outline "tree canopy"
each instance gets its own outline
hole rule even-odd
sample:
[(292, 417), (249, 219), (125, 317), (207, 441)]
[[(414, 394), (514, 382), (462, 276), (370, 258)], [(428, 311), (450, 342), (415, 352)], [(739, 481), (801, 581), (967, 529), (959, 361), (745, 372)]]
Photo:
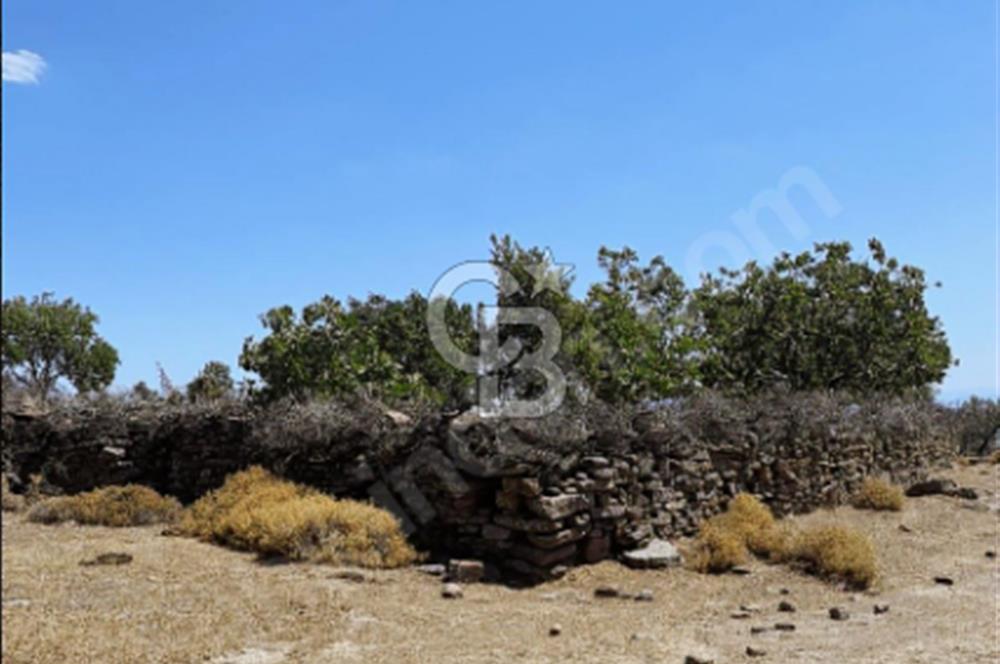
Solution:
[(186, 387), (186, 393), (189, 400), (193, 402), (202, 401), (215, 401), (232, 394), (234, 389), (234, 382), (232, 378), (230, 368), (227, 364), (217, 361), (209, 361), (203, 367), (198, 374)]
[[(613, 402), (663, 399), (709, 388), (750, 394), (778, 386), (795, 390), (836, 389), (856, 393), (928, 394), (931, 386), (941, 381), (953, 361), (940, 321), (929, 314), (924, 298), (928, 285), (922, 270), (889, 257), (877, 239), (869, 242), (869, 257), (855, 259), (849, 243), (823, 243), (797, 255), (781, 254), (766, 268), (752, 262), (738, 270), (722, 269), (691, 290), (660, 255), (643, 264), (634, 250), (602, 247), (596, 257), (605, 279), (590, 286), (582, 298), (572, 296), (573, 278), (540, 247), (524, 247), (507, 235), (491, 237), (491, 261), (498, 274), (497, 304), (502, 309), (543, 310), (558, 323), (560, 343), (552, 360), (580, 392)], [(476, 381), (484, 372), (497, 374), (502, 392), (524, 397), (540, 392), (546, 381), (536, 372), (515, 370), (517, 360), (540, 349), (544, 336), (535, 321), (482, 320), (470, 307), (450, 300), (431, 302), (416, 292), (399, 301), (376, 295), (344, 304), (328, 295), (297, 314), (288, 306), (272, 309), (261, 318), (267, 335), (244, 343), (240, 366), (261, 376), (264, 385), (257, 393), (271, 397), (365, 393), (387, 399), (429, 398), (438, 403), (460, 406), (475, 402)], [(427, 308), (445, 306), (449, 336), (467, 353), (476, 354), (481, 339), (492, 339), (513, 355), (475, 375), (448, 363), (436, 349), (427, 328)]]
[(781, 254), (767, 269), (750, 262), (742, 271), (721, 270), (718, 277), (707, 276), (693, 294), (693, 304), (707, 351), (701, 364), (702, 380), (706, 385), (749, 392), (780, 384), (796, 390), (837, 389), (863, 394), (880, 392), (897, 394), (924, 389), (942, 380), (953, 359), (939, 320), (928, 313), (924, 297), (927, 285), (923, 271), (888, 257), (881, 243), (874, 239), (868, 243), (872, 262), (852, 260), (850, 243), (826, 243), (795, 256)]
[[(240, 358), (240, 366), (259, 375), (264, 383), (257, 393), (265, 398), (327, 396), (361, 393), (389, 401), (410, 398), (427, 398), (437, 402), (469, 403), (472, 377), (447, 363), (432, 345), (426, 322), (427, 299), (415, 292), (398, 302), (375, 294), (364, 301), (351, 299), (346, 306), (330, 295), (305, 307), (299, 316), (290, 306), (274, 307), (260, 318), (268, 334), (262, 339), (246, 338)], [(471, 307), (446, 302), (445, 320), (453, 337), (470, 350), (475, 334)]]
[(50, 292), (28, 299), (20, 296), (2, 301), (2, 360), (4, 373), (43, 401), (49, 398), (60, 379), (67, 379), (80, 393), (101, 390), (113, 381), (119, 360), (117, 351), (95, 331), (99, 318), (93, 312), (70, 299), (57, 301)]

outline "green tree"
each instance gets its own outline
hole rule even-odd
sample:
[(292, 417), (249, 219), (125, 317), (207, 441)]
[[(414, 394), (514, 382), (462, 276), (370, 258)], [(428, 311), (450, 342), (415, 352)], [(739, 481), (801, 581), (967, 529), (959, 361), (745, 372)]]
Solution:
[(706, 276), (693, 296), (698, 318), (696, 331), (707, 345), (701, 370), (707, 385), (750, 392), (781, 384), (796, 390), (840, 389), (862, 394), (879, 392), (928, 394), (929, 386), (942, 380), (953, 359), (939, 320), (929, 315), (924, 299), (927, 286), (923, 271), (888, 257), (881, 243), (874, 239), (868, 243), (872, 261), (852, 261), (850, 243), (818, 243), (812, 251), (793, 256), (782, 253), (766, 270), (751, 262), (741, 271), (720, 270), (720, 276)]
[[(605, 281), (591, 286), (584, 301), (571, 296), (572, 278), (557, 266), (552, 264), (550, 254), (537, 247), (524, 247), (507, 236), (493, 236), (491, 257), (502, 277), (498, 303), (505, 307), (542, 307), (554, 315), (561, 329), (562, 345), (555, 359), (564, 372), (591, 393), (607, 401), (619, 402), (670, 396), (689, 391), (695, 383), (697, 374), (696, 341), (686, 332), (688, 293), (681, 278), (658, 255), (643, 267), (633, 249), (614, 250), (602, 247), (598, 254), (598, 264), (606, 273)], [(521, 342), (525, 352), (533, 351), (540, 341), (540, 332), (532, 326), (510, 326), (498, 332), (502, 344), (512, 336)], [(535, 382), (521, 379), (517, 392), (522, 395), (543, 387)]]
[[(389, 401), (425, 398), (444, 404), (468, 403), (471, 377), (445, 363), (431, 344), (426, 322), (427, 300), (416, 292), (397, 302), (375, 294), (364, 301), (350, 299), (347, 306), (329, 296), (305, 307), (299, 317), (288, 305), (270, 310), (260, 319), (268, 333), (263, 339), (246, 338), (240, 358), (240, 366), (259, 375), (265, 385), (257, 393), (265, 399), (284, 397), (341, 396), (359, 393)], [(475, 336), (471, 308), (459, 306), (450, 301), (446, 303), (445, 320), (461, 347), (471, 348)]]
[(593, 391), (604, 400), (616, 402), (663, 398), (687, 392), (695, 385), (698, 375), (697, 344), (687, 330), (688, 293), (681, 278), (658, 255), (645, 266), (639, 264), (638, 255), (628, 246), (619, 251), (601, 247), (597, 261), (607, 275), (605, 281), (591, 286), (586, 301), (588, 316), (585, 334), (570, 339), (569, 352)]
[(234, 384), (229, 366), (224, 363), (216, 361), (209, 361), (203, 367), (196, 377), (187, 385), (186, 392), (189, 401), (195, 402), (200, 401), (214, 401), (232, 394), (234, 389)]
[(51, 293), (44, 293), (29, 300), (20, 295), (2, 302), (2, 360), (4, 373), (43, 401), (49, 397), (60, 379), (66, 379), (81, 393), (101, 390), (112, 382), (119, 360), (117, 351), (95, 331), (99, 318), (88, 309), (70, 299), (56, 301)]
[(143, 402), (150, 402), (159, 400), (160, 395), (146, 384), (144, 381), (140, 381), (133, 385), (129, 392), (129, 395), (133, 400)]

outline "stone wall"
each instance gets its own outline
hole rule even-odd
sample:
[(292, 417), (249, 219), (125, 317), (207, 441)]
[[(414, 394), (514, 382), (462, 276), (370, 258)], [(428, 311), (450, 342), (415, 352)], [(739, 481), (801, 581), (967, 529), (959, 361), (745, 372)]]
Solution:
[(599, 404), (569, 406), (549, 417), (530, 420), (483, 419), (472, 413), (411, 417), (371, 404), (347, 407), (333, 404), (282, 407), (256, 412), (240, 407), (96, 409), (35, 415), (8, 411), (3, 414), (3, 464), (16, 491), (34, 474), (41, 474), (50, 488), (71, 493), (106, 484), (138, 482), (188, 501), (221, 484), (227, 474), (255, 463), (337, 495), (371, 499), (397, 514), (416, 542), (436, 555), (479, 557), (507, 576), (541, 579), (559, 575), (567, 566), (613, 557), (655, 538), (691, 534), (702, 519), (723, 509), (731, 496), (744, 490), (761, 496), (780, 515), (843, 502), (867, 475), (888, 476), (901, 484), (925, 477), (929, 470), (951, 459), (955, 446), (927, 408), (903, 401), (853, 405), (829, 396), (787, 396), (744, 401), (705, 397), (636, 413)]

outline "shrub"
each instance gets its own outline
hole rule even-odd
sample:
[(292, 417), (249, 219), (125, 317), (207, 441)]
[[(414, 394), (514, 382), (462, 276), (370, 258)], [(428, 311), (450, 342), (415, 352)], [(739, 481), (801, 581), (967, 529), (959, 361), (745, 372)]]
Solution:
[(310, 491), (305, 487), (281, 480), (257, 465), (246, 470), (228, 476), (223, 486), (205, 495), (194, 503), (184, 512), (178, 529), (185, 534), (205, 540), (213, 540), (235, 548), (247, 550), (252, 549), (252, 541), (241, 539), (247, 532), (247, 527), (243, 522), (247, 514), (258, 506), (276, 503), (307, 495)]
[(280, 479), (258, 466), (229, 476), (224, 485), (195, 502), (186, 512), (180, 524), (180, 532), (241, 550), (253, 551), (263, 556), (281, 556), (289, 559), (384, 568), (398, 567), (411, 563), (416, 557), (394, 517), (382, 509), (350, 500), (337, 500), (313, 489)]
[(843, 526), (820, 526), (808, 529), (796, 536), (789, 554), (789, 559), (806, 565), (807, 571), (822, 576), (842, 579), (859, 588), (867, 588), (876, 577), (876, 564), (874, 550), (871, 540), (864, 534)]
[(929, 285), (922, 270), (888, 256), (882, 244), (872, 237), (868, 245), (871, 260), (854, 258), (852, 246), (846, 242), (816, 244), (813, 250), (794, 255), (782, 253), (767, 267), (750, 261), (742, 270), (720, 270), (718, 276), (705, 275), (700, 286), (691, 293), (692, 325), (707, 345), (700, 368), (702, 385), (753, 393), (782, 384), (794, 390), (837, 389), (863, 395), (884, 393), (929, 395), (929, 385), (941, 382), (953, 360), (941, 322), (928, 311), (924, 297)]
[(196, 377), (186, 386), (186, 393), (189, 400), (193, 402), (198, 401), (213, 401), (221, 399), (233, 394), (235, 386), (229, 366), (222, 362), (211, 361), (206, 363)]
[(852, 503), (856, 508), (887, 511), (901, 511), (904, 503), (904, 492), (902, 488), (880, 479), (874, 478), (865, 478), (859, 491), (852, 499)]
[(875, 578), (875, 559), (873, 545), (868, 537), (858, 532), (842, 526), (828, 526), (816, 527), (797, 533), (777, 522), (768, 507), (749, 494), (739, 494), (728, 504), (727, 511), (709, 519), (702, 525), (692, 546), (686, 553), (688, 566), (696, 571), (716, 573), (723, 572), (745, 562), (751, 553), (774, 562), (796, 562), (802, 564), (808, 572), (821, 576), (843, 579), (857, 587), (867, 587)]
[(28, 519), (33, 522), (50, 524), (72, 520), (85, 525), (99, 525), (116, 527), (139, 526), (174, 521), (180, 514), (182, 509), (180, 503), (172, 497), (165, 497), (147, 487), (132, 484), (123, 486), (109, 486), (71, 496), (59, 496), (45, 499), (31, 507), (28, 513)]
[(748, 557), (748, 550), (744, 541), (735, 533), (725, 528), (713, 523), (709, 520), (701, 529), (692, 549), (688, 551), (686, 557), (690, 568), (700, 572), (720, 573), (745, 562)]
[(777, 561), (784, 557), (788, 540), (788, 532), (777, 524), (769, 508), (754, 496), (745, 493), (735, 496), (730, 502), (726, 511), (707, 520), (702, 526), (692, 548), (688, 553), (689, 566), (697, 571), (719, 573), (746, 561), (750, 552)]
[(960, 452), (967, 455), (984, 455), (990, 448), (992, 442), (1000, 429), (1000, 399), (987, 399), (974, 396), (961, 404), (946, 411), (949, 416), (953, 436), (958, 438)]

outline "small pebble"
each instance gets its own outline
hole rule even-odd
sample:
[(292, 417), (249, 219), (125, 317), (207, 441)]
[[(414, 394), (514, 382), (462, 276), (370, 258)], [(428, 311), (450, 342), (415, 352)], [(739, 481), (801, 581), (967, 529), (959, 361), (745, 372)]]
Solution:
[(790, 623), (776, 623), (773, 628), (780, 631), (795, 631), (795, 625)]
[(562, 626), (557, 623), (550, 627), (549, 632), (549, 636), (559, 636), (562, 632)]
[(787, 601), (781, 601), (778, 606), (778, 612), (795, 612), (796, 610), (795, 606), (791, 603)]
[(939, 576), (934, 577), (934, 581), (939, 584), (948, 586), (952, 586), (955, 582), (949, 577)]
[(985, 552), (985, 556), (990, 559), (995, 559), (996, 557), (996, 552), (993, 550), (988, 550)]
[(650, 589), (643, 589), (634, 597), (635, 601), (653, 602), (654, 598), (654, 592)]
[(785, 588), (781, 588), (778, 592), (782, 595), (786, 595), (790, 594), (790, 593), (789, 589)]
[(621, 593), (618, 588), (611, 586), (599, 586), (594, 591), (594, 596), (600, 598), (612, 598), (619, 597)]
[(446, 568), (444, 564), (426, 564), (417, 566), (417, 570), (422, 573), (434, 576), (441, 576), (445, 574)]
[(750, 657), (761, 657), (766, 655), (766, 651), (756, 648), (752, 646), (747, 646), (745, 653)]
[(769, 628), (764, 626), (752, 626), (750, 629), (750, 633), (753, 635), (764, 633), (769, 631)]
[(890, 608), (888, 604), (876, 604), (873, 608), (874, 615), (878, 615), (883, 614), (889, 612)]
[(828, 612), (831, 619), (839, 621), (847, 620), (849, 616), (848, 612), (843, 609), (839, 607), (831, 607)]

